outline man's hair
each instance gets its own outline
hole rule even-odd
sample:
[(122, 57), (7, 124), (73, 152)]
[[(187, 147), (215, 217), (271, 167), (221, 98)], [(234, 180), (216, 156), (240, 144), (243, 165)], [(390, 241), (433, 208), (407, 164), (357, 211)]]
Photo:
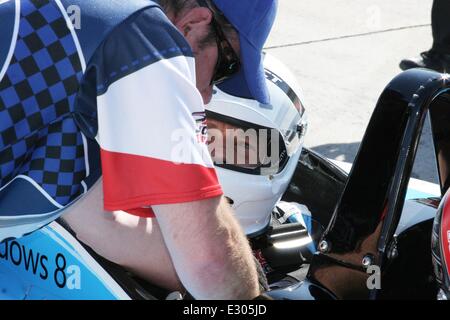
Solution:
[(196, 0), (160, 0), (159, 3), (162, 7), (167, 13), (171, 13), (176, 17), (185, 10), (194, 8), (199, 6)]
[[(170, 13), (175, 17), (177, 17), (185, 11), (195, 8), (200, 6), (197, 0), (159, 0), (159, 3), (166, 13)], [(215, 15), (215, 20), (219, 23), (225, 34), (229, 39), (231, 39), (236, 36), (236, 31), (233, 26), (220, 15)], [(206, 46), (216, 42), (216, 35), (213, 27), (211, 26), (208, 33), (205, 37), (200, 43), (200, 47)], [(211, 7), (216, 8), (213, 2), (209, 0), (206, 0)]]

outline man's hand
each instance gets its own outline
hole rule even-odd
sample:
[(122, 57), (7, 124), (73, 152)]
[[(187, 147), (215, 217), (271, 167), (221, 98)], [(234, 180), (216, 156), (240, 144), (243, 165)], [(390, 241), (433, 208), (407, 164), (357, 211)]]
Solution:
[(197, 299), (252, 299), (260, 295), (257, 272), (249, 244), (242, 230), (233, 215), (230, 206), (221, 198), (214, 198), (201, 201), (179, 204), (152, 206), (158, 221), (167, 247), (180, 280), (189, 292)]

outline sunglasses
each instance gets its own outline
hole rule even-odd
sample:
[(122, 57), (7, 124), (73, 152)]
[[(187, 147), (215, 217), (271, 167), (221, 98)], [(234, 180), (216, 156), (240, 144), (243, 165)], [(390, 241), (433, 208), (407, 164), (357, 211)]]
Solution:
[[(213, 76), (210, 85), (218, 85), (237, 73), (240, 69), (240, 60), (229, 41), (225, 36), (224, 32), (217, 21), (215, 17), (216, 14), (220, 14), (215, 10), (204, 0), (197, 0), (200, 6), (208, 8), (213, 14), (213, 17), (211, 23), (212, 26), (216, 35), (216, 39), (218, 50), (218, 57)], [(226, 20), (222, 13), (221, 15), (223, 20)]]

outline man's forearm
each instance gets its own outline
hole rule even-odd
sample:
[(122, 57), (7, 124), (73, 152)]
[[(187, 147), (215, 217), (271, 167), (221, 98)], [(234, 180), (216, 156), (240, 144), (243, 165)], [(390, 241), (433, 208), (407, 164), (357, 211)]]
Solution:
[[(225, 257), (228, 257), (223, 265), (223, 270), (220, 271), (223, 276), (219, 277), (216, 285), (220, 288), (226, 288), (227, 290), (220, 290), (214, 294), (216, 299), (252, 299), (259, 295), (258, 277), (255, 264), (248, 241), (235, 218), (228, 204), (223, 200), (218, 209), (218, 215), (224, 230), (219, 229), (217, 240), (220, 243), (218, 249), (223, 250), (222, 253)], [(224, 245), (220, 246), (222, 240)]]
[(248, 242), (238, 223), (235, 219), (227, 203), (217, 198), (189, 204), (184, 204), (159, 207), (155, 205), (154, 210), (157, 216), (176, 270), (181, 281), (188, 291), (197, 299), (252, 299), (260, 295), (256, 268)]

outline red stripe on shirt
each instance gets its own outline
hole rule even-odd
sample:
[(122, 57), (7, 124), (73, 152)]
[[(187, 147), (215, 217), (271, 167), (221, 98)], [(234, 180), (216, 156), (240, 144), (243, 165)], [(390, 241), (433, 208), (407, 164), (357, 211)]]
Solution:
[(141, 208), (146, 206), (190, 202), (216, 197), (223, 194), (215, 169), (196, 164), (178, 164), (168, 161), (147, 157), (107, 151), (102, 149), (101, 151), (104, 191), (104, 198), (105, 210), (111, 211), (122, 210), (142, 213)]
[(151, 208), (137, 208), (135, 209), (128, 209), (124, 212), (130, 213), (129, 214), (144, 218), (153, 218), (156, 216)]

